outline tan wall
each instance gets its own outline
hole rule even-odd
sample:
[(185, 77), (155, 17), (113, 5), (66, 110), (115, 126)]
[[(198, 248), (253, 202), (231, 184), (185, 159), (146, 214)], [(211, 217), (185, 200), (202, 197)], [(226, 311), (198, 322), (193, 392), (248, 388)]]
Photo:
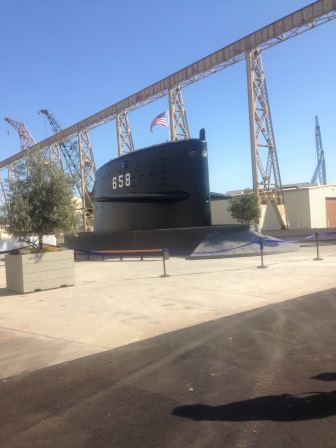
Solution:
[[(284, 198), (286, 206), (289, 228), (294, 229), (325, 228), (329, 226), (326, 213), (326, 198), (336, 198), (336, 185), (327, 185), (325, 186), (312, 186), (308, 188), (302, 188), (284, 191)], [(228, 200), (217, 200), (211, 202), (212, 225), (229, 224), (238, 224), (238, 221), (233, 219), (227, 209), (229, 202)], [(267, 206), (263, 211), (260, 223), (263, 230), (277, 230), (281, 228), (272, 206), (269, 202)]]
[(292, 190), (284, 191), (284, 199), (286, 207), (289, 228), (294, 229), (300, 229), (311, 228), (311, 217), (310, 212), (309, 193), (309, 189), (299, 189), (297, 190)]
[(260, 219), (260, 225), (263, 231), (272, 230), (277, 230), (281, 229), (281, 226), (274, 210), (274, 208), (270, 202), (269, 200), (267, 206), (260, 206), (262, 207), (262, 211)]
[(227, 210), (228, 205), (229, 207), (229, 200), (213, 200), (215, 201), (211, 201), (211, 213), (212, 225), (233, 224), (239, 224), (239, 222), (231, 217), (231, 215)]
[[(326, 214), (326, 197), (332, 198), (336, 197), (336, 185), (327, 185), (325, 186), (312, 186), (308, 188), (302, 188), (294, 190), (284, 190), (284, 198), (287, 212), (289, 228), (294, 229), (317, 228), (326, 228), (328, 225)], [(264, 227), (269, 230), (275, 230), (279, 229), (275, 215), (269, 213), (271, 207), (268, 207)]]

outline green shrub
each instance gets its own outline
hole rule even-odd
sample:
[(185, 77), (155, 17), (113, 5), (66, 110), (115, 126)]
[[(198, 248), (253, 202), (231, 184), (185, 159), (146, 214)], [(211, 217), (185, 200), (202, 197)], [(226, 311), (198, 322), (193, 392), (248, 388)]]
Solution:
[(43, 245), (42, 250), (38, 247), (27, 247), (19, 249), (16, 249), (10, 252), (10, 255), (25, 255), (29, 254), (42, 253), (57, 252), (67, 250), (67, 248), (63, 247), (51, 246), (47, 245)]
[(254, 196), (253, 191), (249, 189), (245, 189), (243, 194), (235, 196), (229, 201), (229, 205), (228, 210), (233, 218), (242, 223), (246, 223), (259, 222), (259, 218), (261, 214), (258, 199)]
[[(73, 193), (74, 179), (70, 176), (56, 163), (46, 163), (40, 153), (30, 154), (28, 152), (26, 163), (22, 164), (21, 169), (18, 176), (8, 180), (8, 189), (7, 206), (5, 212), (5, 217), (8, 228), (8, 232), (27, 244), (48, 252), (48, 249), (42, 249), (42, 236), (67, 232), (74, 232), (77, 227), (77, 218)], [(33, 236), (38, 237), (38, 242), (34, 242)]]

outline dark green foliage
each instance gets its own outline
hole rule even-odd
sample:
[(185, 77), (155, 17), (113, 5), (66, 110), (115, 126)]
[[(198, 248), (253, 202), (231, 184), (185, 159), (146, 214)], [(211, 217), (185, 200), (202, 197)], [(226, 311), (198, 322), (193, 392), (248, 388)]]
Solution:
[(247, 188), (242, 195), (235, 196), (229, 201), (229, 205), (228, 210), (233, 218), (237, 220), (241, 223), (246, 223), (258, 222), (261, 213), (257, 198), (253, 195), (253, 191)]
[[(29, 156), (27, 163), (28, 169), (28, 174), (21, 173), (17, 178), (9, 180), (8, 184), (9, 188), (7, 216), (6, 217), (8, 228), (8, 232), (15, 237), (20, 237), (27, 242), (31, 236), (38, 236), (40, 247), (42, 243), (42, 236), (75, 231), (77, 220), (75, 210), (75, 205), (73, 199), (73, 179), (62, 170), (58, 164), (52, 163), (45, 164), (40, 155)], [(22, 170), (26, 171), (25, 165)]]

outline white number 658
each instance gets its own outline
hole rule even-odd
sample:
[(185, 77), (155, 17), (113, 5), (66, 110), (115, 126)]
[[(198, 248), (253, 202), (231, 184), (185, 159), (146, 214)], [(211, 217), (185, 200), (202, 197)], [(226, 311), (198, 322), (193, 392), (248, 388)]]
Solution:
[(116, 176), (112, 178), (112, 188), (114, 189), (121, 188), (125, 185), (126, 186), (130, 186), (131, 184), (131, 178), (130, 173), (126, 173), (125, 175), (119, 175), (118, 178)]

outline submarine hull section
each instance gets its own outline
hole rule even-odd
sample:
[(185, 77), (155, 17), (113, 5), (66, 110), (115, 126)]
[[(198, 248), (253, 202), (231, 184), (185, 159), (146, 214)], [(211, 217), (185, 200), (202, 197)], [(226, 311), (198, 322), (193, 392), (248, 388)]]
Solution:
[(199, 139), (189, 139), (170, 142), (138, 150), (110, 161), (97, 170), (94, 192), (95, 209), (94, 216), (94, 232), (105, 233), (125, 231), (163, 229), (211, 226), (211, 220), (207, 148), (206, 141)]

